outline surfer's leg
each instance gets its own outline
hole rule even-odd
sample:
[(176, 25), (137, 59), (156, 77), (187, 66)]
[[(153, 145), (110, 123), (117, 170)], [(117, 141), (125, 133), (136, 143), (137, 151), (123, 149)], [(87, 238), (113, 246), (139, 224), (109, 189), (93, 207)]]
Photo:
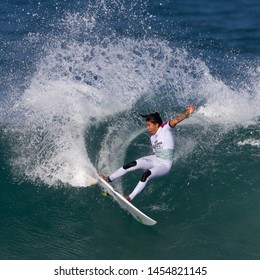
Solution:
[(148, 171), (145, 171), (137, 185), (133, 191), (129, 196), (130, 200), (131, 200), (138, 194), (142, 191), (148, 182), (149, 181), (149, 177), (150, 177), (152, 173), (151, 170), (146, 170)]
[(108, 177), (110, 180), (111, 181), (113, 181), (121, 177), (130, 171), (131, 170), (126, 169), (123, 167), (121, 167)]
[(151, 159), (154, 156), (146, 156), (148, 157), (143, 157), (127, 164), (120, 168), (112, 174), (109, 177), (110, 180), (113, 181), (124, 175), (128, 173), (136, 170), (141, 169), (145, 170), (146, 169), (150, 169), (153, 165), (153, 163)]
[(137, 185), (131, 194), (129, 195), (130, 199), (131, 200), (144, 189), (145, 186), (147, 185), (148, 181), (154, 178), (162, 176), (168, 173), (171, 167), (171, 165), (167, 166), (163, 164), (160, 164), (155, 166), (149, 170), (145, 171)]

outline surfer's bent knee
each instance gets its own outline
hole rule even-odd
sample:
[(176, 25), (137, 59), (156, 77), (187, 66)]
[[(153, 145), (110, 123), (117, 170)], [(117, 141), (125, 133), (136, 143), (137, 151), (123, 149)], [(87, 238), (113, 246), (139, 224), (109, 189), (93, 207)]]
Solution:
[(147, 178), (151, 175), (151, 171), (150, 170), (146, 170), (148, 171), (145, 171), (141, 178), (141, 182), (146, 182)]
[(136, 161), (132, 161), (132, 162), (125, 164), (123, 167), (125, 170), (128, 169), (137, 165), (137, 162)]

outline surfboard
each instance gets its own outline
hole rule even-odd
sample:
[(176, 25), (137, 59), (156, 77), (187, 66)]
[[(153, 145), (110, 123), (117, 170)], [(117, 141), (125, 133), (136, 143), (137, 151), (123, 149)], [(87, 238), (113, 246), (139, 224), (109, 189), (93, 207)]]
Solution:
[(104, 192), (109, 194), (113, 199), (115, 201), (119, 204), (119, 206), (133, 216), (133, 218), (142, 224), (149, 226), (154, 226), (157, 222), (145, 214), (136, 207), (130, 202), (124, 198), (121, 194), (114, 190), (114, 188), (102, 178), (98, 176), (97, 181), (100, 186)]

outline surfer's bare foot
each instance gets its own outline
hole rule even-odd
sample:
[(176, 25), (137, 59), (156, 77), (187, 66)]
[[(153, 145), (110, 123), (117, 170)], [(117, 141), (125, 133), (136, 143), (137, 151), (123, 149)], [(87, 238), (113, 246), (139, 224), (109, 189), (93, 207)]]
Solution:
[(129, 196), (125, 195), (124, 194), (124, 198), (130, 202), (131, 202), (131, 198)]
[(112, 181), (111, 180), (110, 181), (109, 176), (106, 176), (102, 174), (100, 174), (100, 177), (108, 183)]

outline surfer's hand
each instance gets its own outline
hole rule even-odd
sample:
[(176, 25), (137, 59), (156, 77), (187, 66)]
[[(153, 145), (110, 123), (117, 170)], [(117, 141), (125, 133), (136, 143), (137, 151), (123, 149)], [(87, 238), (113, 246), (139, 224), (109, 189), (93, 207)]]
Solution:
[(195, 111), (195, 109), (194, 105), (190, 104), (189, 104), (186, 110), (186, 112), (187, 116), (191, 114)]

